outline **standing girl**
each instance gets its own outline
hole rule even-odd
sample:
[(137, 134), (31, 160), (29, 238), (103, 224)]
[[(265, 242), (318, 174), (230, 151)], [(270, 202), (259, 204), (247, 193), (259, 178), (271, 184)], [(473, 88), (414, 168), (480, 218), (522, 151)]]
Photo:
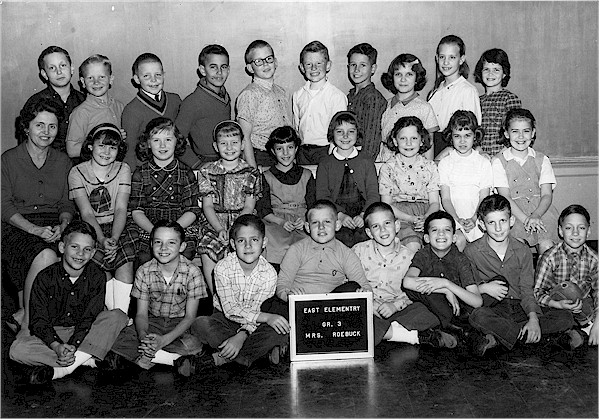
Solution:
[(227, 120), (219, 123), (215, 126), (213, 134), (214, 141), (213, 145), (221, 157), (218, 161), (209, 163), (201, 169), (198, 177), (199, 193), (202, 198), (202, 213), (201, 222), (204, 234), (197, 247), (197, 251), (201, 256), (203, 273), (210, 291), (214, 294), (214, 289), (212, 273), (216, 263), (224, 257), (228, 249), (229, 237), (229, 230), (236, 218), (242, 214), (254, 214), (255, 205), (262, 192), (261, 173), (240, 158), (244, 142), (242, 127), (235, 121)]
[(199, 228), (197, 217), (200, 213), (198, 201), (198, 185), (193, 170), (177, 158), (185, 152), (186, 142), (171, 119), (158, 117), (148, 123), (136, 146), (137, 157), (144, 163), (133, 173), (131, 199), (129, 205), (133, 219), (137, 225), (140, 237), (138, 248), (140, 265), (152, 259), (150, 240), (150, 234), (157, 221), (164, 219), (177, 222), (185, 229), (186, 245), (183, 255), (190, 260), (194, 259), (196, 245), (199, 235)]
[(365, 210), (370, 204), (379, 201), (379, 197), (376, 170), (373, 162), (366, 156), (361, 155), (355, 147), (356, 141), (361, 135), (356, 115), (348, 111), (340, 111), (333, 116), (328, 129), (328, 140), (335, 144), (332, 154), (324, 158), (318, 165), (316, 180), (316, 200), (327, 199), (335, 203), (338, 210), (338, 219), (343, 227), (336, 233), (336, 238), (350, 248), (355, 244), (369, 239), (365, 232), (363, 215)]
[[(395, 154), (387, 148), (389, 134), (400, 117), (415, 116), (421, 120), (428, 132), (432, 134), (440, 129), (432, 106), (420, 97), (417, 92), (422, 90), (427, 83), (426, 71), (421, 62), (415, 55), (406, 53), (398, 55), (390, 64), (387, 72), (382, 74), (381, 81), (384, 87), (395, 95), (387, 101), (387, 107), (382, 116), (381, 124), (382, 128), (382, 142), (381, 151), (378, 161), (385, 162)], [(433, 147), (431, 147), (423, 155), (432, 161), (434, 157)]]
[(457, 223), (457, 246), (461, 252), (466, 245), (467, 241), (471, 242), (484, 235), (476, 224), (477, 218), (476, 211), (482, 199), (489, 195), (493, 183), (491, 165), (490, 161), (473, 148), (479, 145), (484, 135), (473, 112), (460, 110), (453, 114), (443, 135), (454, 148), (439, 163), (438, 167), (440, 178), (441, 200), (444, 210), (451, 214)]
[(391, 205), (397, 218), (401, 224), (401, 230), (398, 235), (404, 245), (412, 249), (416, 252), (423, 246), (423, 228), (425, 217), (440, 209), (439, 198), (439, 175), (436, 163), (421, 155), (430, 148), (429, 134), (418, 117), (410, 116), (400, 118), (395, 124), (389, 135), (388, 142), (388, 149), (397, 154), (382, 165), (379, 175), (379, 191), (382, 201)]
[(482, 127), (485, 133), (481, 147), (483, 152), (493, 156), (502, 150), (503, 146), (503, 138), (500, 134), (505, 117), (508, 110), (517, 108), (521, 108), (521, 102), (517, 95), (505, 89), (510, 79), (510, 72), (511, 66), (506, 52), (500, 49), (489, 49), (483, 53), (476, 66), (474, 73), (474, 77), (475, 81), (483, 85), (485, 89), (485, 94), (480, 96), (480, 100), (482, 115)]
[(553, 190), (556, 185), (556, 180), (549, 158), (540, 152), (536, 152), (532, 147), (536, 136), (535, 119), (529, 110), (519, 108), (508, 111), (502, 132), (505, 142), (506, 149), (494, 157), (492, 164), (494, 185), (499, 193), (508, 199), (511, 204), (511, 210), (516, 220), (511, 232), (512, 236), (527, 243), (531, 246), (536, 246), (539, 256), (558, 241), (556, 226), (558, 222), (558, 211), (552, 204)]
[[(134, 264), (138, 234), (128, 214), (128, 203), (131, 191), (131, 172), (127, 163), (122, 162), (127, 150), (127, 145), (122, 138), (120, 129), (116, 125), (109, 123), (98, 124), (91, 130), (81, 147), (81, 158), (83, 162), (71, 169), (69, 176), (69, 198), (74, 200), (79, 209), (82, 219), (90, 224), (97, 233), (97, 247), (93, 259), (107, 274), (109, 279), (106, 285), (105, 304), (109, 310), (120, 309), (127, 314), (134, 275)], [(110, 273), (115, 273), (112, 279)]]
[[(440, 40), (436, 52), (436, 79), (433, 90), (429, 92), (427, 99), (435, 111), (440, 130), (445, 130), (448, 125), (451, 116), (458, 110), (465, 110), (473, 112), (478, 123), (481, 122), (481, 111), (478, 92), (476, 88), (467, 81), (469, 69), (466, 59), (466, 48), (462, 39), (454, 35), (447, 35)], [(442, 136), (437, 134), (434, 138), (434, 155), (437, 156), (446, 146)]]
[(263, 195), (257, 204), (258, 214), (265, 220), (267, 242), (266, 249), (266, 257), (269, 262), (276, 264), (280, 264), (288, 248), (294, 243), (308, 236), (304, 232), (305, 213), (316, 200), (315, 180), (310, 170), (299, 166), (294, 163), (296, 153), (301, 143), (300, 139), (294, 129), (288, 125), (277, 128), (272, 132), (266, 145), (267, 150), (273, 155), (277, 163), (263, 173), (265, 180)]

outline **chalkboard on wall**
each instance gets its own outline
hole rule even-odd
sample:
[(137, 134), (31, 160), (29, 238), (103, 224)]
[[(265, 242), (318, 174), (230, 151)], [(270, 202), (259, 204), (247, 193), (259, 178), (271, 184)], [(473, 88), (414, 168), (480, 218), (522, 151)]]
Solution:
[(289, 296), (289, 316), (291, 327), (291, 348), (290, 355), (291, 361), (360, 358), (373, 357), (374, 348), (373, 339), (373, 325), (372, 292), (360, 292), (358, 293), (343, 293), (296, 295)]

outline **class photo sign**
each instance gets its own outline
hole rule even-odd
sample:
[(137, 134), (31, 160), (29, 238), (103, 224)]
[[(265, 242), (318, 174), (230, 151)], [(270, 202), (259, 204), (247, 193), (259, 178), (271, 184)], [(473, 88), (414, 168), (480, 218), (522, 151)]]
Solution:
[(340, 293), (293, 295), (289, 295), (289, 318), (291, 327), (290, 340), (290, 361), (363, 358), (374, 357), (373, 331), (372, 292), (356, 292), (354, 293)]

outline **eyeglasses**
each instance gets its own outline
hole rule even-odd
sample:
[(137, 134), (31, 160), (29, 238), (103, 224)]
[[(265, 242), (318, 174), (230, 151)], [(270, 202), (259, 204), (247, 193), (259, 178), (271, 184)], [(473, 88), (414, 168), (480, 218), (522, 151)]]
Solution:
[(259, 67), (264, 65), (265, 62), (269, 64), (273, 63), (275, 58), (274, 59), (274, 55), (271, 55), (264, 58), (261, 58), (250, 61), (253, 63), (257, 66)]

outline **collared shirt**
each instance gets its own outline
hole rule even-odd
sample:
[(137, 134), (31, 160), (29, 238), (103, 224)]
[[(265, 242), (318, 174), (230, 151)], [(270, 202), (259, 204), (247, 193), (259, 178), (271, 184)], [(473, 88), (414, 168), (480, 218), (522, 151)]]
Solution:
[(277, 273), (264, 257), (260, 256), (257, 264), (249, 276), (246, 276), (240, 264), (236, 253), (230, 253), (215, 265), (214, 272), (216, 293), (213, 298), (213, 305), (215, 309), (222, 311), (226, 318), (238, 323), (251, 333), (259, 326), (257, 319), (261, 311), (260, 308), (263, 302), (274, 295), (277, 281)]
[[(498, 157), (494, 157), (492, 161), (493, 183), (494, 187), (510, 188), (506, 171)], [(547, 184), (551, 184), (553, 189), (556, 187), (556, 179), (549, 158), (543, 154), (541, 169), (540, 171), (538, 185)], [(536, 151), (529, 146), (528, 151), (527, 158), (523, 159), (513, 154), (510, 148), (508, 148), (501, 152), (502, 156), (508, 161), (513, 160), (522, 166), (526, 163), (529, 158), (535, 159), (537, 155)]]
[(506, 298), (521, 300), (521, 306), (526, 313), (534, 312), (541, 315), (541, 310), (533, 295), (534, 275), (533, 258), (528, 246), (509, 236), (507, 249), (503, 261), (499, 258), (498, 254), (489, 246), (487, 234), (472, 243), (467, 244), (464, 253), (475, 266), (482, 282), (486, 282), (498, 275), (505, 277), (510, 285)]
[(440, 132), (446, 128), (453, 113), (458, 110), (465, 110), (472, 111), (475, 115), (479, 124), (481, 124), (482, 117), (478, 91), (477, 88), (467, 81), (463, 76), (459, 76), (459, 78), (447, 86), (443, 81), (428, 101), (432, 106), (439, 124)]
[(394, 97), (387, 100), (387, 107), (384, 112), (381, 119), (382, 131), (382, 141), (385, 143), (390, 132), (399, 118), (407, 116), (417, 116), (423, 123), (424, 127), (428, 130), (432, 130), (438, 127), (438, 122), (431, 104), (424, 100), (416, 93), (412, 96), (403, 101), (399, 101), (392, 106)]
[(392, 303), (398, 311), (402, 310), (412, 302), (401, 288), (404, 277), (409, 268), (415, 252), (402, 245), (400, 240), (397, 236), (394, 240), (394, 249), (391, 253), (384, 255), (379, 251), (374, 240), (370, 240), (359, 243), (353, 246), (352, 251), (354, 251), (360, 260), (370, 285), (373, 289), (373, 299), (376, 308), (384, 303)]
[(282, 87), (268, 81), (255, 77), (253, 82), (246, 86), (236, 99), (236, 105), (237, 119), (246, 121), (252, 125), (252, 129), (250, 137), (253, 148), (265, 151), (265, 147), (270, 135), (275, 128), (283, 126), (291, 126), (293, 122), (291, 108), (288, 95)]
[(29, 326), (31, 333), (39, 338), (48, 346), (55, 341), (62, 344), (63, 342), (54, 329), (54, 326), (74, 327), (74, 333), (67, 343), (77, 347), (81, 344), (99, 313), (103, 311), (106, 287), (106, 276), (103, 270), (94, 263), (89, 262), (75, 282), (73, 283), (63, 266), (63, 262), (59, 261), (42, 270), (36, 278), (32, 286), (30, 302), (30, 322)]
[(421, 155), (417, 155), (415, 162), (409, 164), (404, 162), (401, 154), (397, 154), (381, 166), (379, 174), (379, 192), (382, 196), (385, 195), (392, 197), (393, 202), (429, 202), (429, 193), (434, 192), (439, 192), (440, 188), (440, 179), (438, 170), (436, 164)]
[(441, 258), (434, 253), (430, 244), (427, 244), (415, 254), (413, 258), (410, 266), (420, 269), (419, 277), (437, 277), (446, 278), (457, 285), (465, 288), (470, 285), (477, 285), (479, 279), (476, 272), (471, 262), (466, 255), (459, 251), (457, 247), (453, 244), (447, 254)]
[(363, 136), (364, 137), (357, 142), (357, 146), (362, 146), (361, 150), (374, 160), (379, 151), (381, 135), (381, 118), (383, 113), (387, 106), (387, 102), (383, 95), (378, 91), (373, 83), (369, 83), (368, 85), (357, 91), (356, 88), (352, 88), (347, 95), (348, 101), (348, 110), (355, 113)]
[(344, 156), (340, 154), (339, 149), (335, 147), (332, 152), (333, 156), (339, 161), (343, 161), (347, 159), (351, 159), (357, 157), (359, 153), (358, 149), (354, 146), (351, 152), (348, 156)]
[(299, 287), (304, 289), (307, 294), (328, 293), (337, 287), (348, 281), (354, 281), (364, 288), (371, 289), (359, 259), (353, 251), (335, 238), (324, 244), (317, 243), (309, 237), (295, 243), (289, 248), (282, 261), (277, 282), (277, 296), (286, 301), (291, 289)]
[(482, 121), (481, 125), (485, 133), (481, 146), (484, 152), (492, 156), (501, 151), (504, 146), (498, 141), (501, 139), (500, 130), (505, 117), (508, 110), (522, 107), (521, 100), (513, 93), (503, 88), (500, 91), (482, 95), (480, 97), (480, 101), (482, 116)]
[(154, 258), (140, 267), (136, 273), (134, 285), (130, 295), (141, 300), (149, 301), (149, 312), (152, 316), (167, 318), (180, 318), (185, 316), (186, 303), (188, 299), (197, 300), (208, 297), (202, 271), (181, 254), (178, 265), (170, 282), (167, 283), (161, 271), (158, 261)]
[(535, 276), (534, 296), (541, 306), (548, 306), (550, 299), (550, 292), (552, 288), (564, 281), (569, 281), (579, 286), (583, 293), (583, 298), (591, 296), (594, 302), (594, 317), (598, 312), (598, 254), (595, 252), (586, 244), (577, 251), (573, 251), (566, 247), (565, 242), (560, 242), (545, 252), (538, 261)]
[(323, 87), (317, 90), (311, 90), (309, 81), (300, 89), (294, 92), (292, 99), (294, 126), (301, 138), (303, 144), (322, 146), (329, 146), (327, 135), (329, 124), (333, 116), (339, 111), (347, 110), (347, 98), (345, 94), (327, 80)]

